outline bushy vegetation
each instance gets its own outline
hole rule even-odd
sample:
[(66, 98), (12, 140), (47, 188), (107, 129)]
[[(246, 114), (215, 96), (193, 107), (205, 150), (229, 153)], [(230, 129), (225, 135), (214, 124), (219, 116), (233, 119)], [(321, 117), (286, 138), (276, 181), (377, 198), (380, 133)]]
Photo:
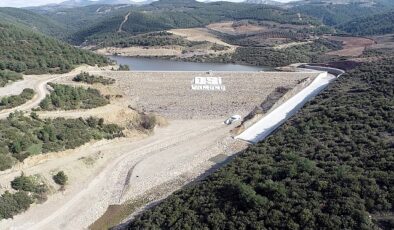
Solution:
[(388, 12), (390, 13), (379, 14), (367, 17), (357, 18), (346, 23), (339, 25), (338, 28), (346, 32), (356, 35), (376, 35), (394, 33), (394, 11)]
[(326, 4), (322, 3), (310, 4), (301, 4), (289, 10), (295, 12), (300, 12), (303, 14), (308, 15), (321, 20), (325, 24), (331, 26), (335, 26), (338, 30), (350, 33), (356, 35), (371, 35), (392, 33), (394, 30), (393, 24), (394, 6), (392, 1), (386, 0), (376, 0), (373, 5), (366, 6), (366, 4), (354, 2), (347, 4)]
[(34, 97), (34, 90), (32, 89), (26, 88), (28, 89), (24, 89), (21, 94), (17, 95), (14, 95), (1, 98), (0, 103), (0, 111), (4, 109), (13, 108), (23, 104), (30, 100)]
[(153, 130), (157, 123), (156, 116), (151, 114), (142, 114), (140, 118), (140, 126), (146, 130)]
[(54, 89), (52, 91), (40, 104), (41, 109), (46, 110), (59, 110), (88, 109), (94, 108), (108, 104), (109, 102), (106, 98), (102, 96), (98, 90), (91, 88), (86, 89), (82, 87), (75, 87), (67, 85), (63, 85), (51, 83), (48, 84)]
[(83, 38), (76, 35), (84, 33), (78, 33), (81, 31), (91, 31), (90, 28), (94, 27), (98, 24), (103, 21), (108, 21), (108, 24), (112, 24), (114, 27), (112, 29), (119, 26), (121, 21), (117, 24), (114, 24), (118, 22), (113, 22), (112, 18), (121, 15), (126, 15), (129, 10), (134, 7), (123, 7), (107, 5), (90, 5), (92, 6), (69, 8), (61, 8), (50, 10), (31, 9), (32, 11), (51, 19), (65, 27), (65, 30), (61, 30), (66, 34), (61, 36), (62, 37), (56, 36), (56, 37), (68, 42), (77, 43), (74, 41), (78, 40), (78, 44), (84, 42)]
[(48, 17), (39, 14), (26, 9), (6, 7), (0, 7), (0, 21), (19, 25), (23, 26), (28, 27), (34, 30), (48, 35), (53, 36), (60, 38), (64, 37), (67, 31), (67, 27), (62, 24), (64, 23), (59, 23), (53, 20)]
[(90, 84), (101, 83), (99, 84), (108, 85), (113, 84), (115, 83), (115, 79), (110, 78), (106, 78), (102, 76), (100, 76), (90, 75), (90, 74), (86, 72), (82, 72), (75, 77), (74, 76), (73, 81), (80, 82), (84, 82)]
[(118, 71), (129, 71), (130, 69), (130, 67), (126, 64), (123, 65), (121, 64), (120, 63)]
[(75, 48), (69, 45), (56, 40), (34, 32), (27, 29), (10, 24), (0, 22), (0, 27), (1, 31), (0, 36), (0, 70), (8, 69), (17, 72), (24, 72), (29, 74), (58, 73), (68, 72), (77, 65), (81, 64), (98, 65), (108, 64), (109, 62), (107, 58), (103, 56), (97, 55), (91, 52)]
[(312, 43), (290, 47), (288, 48), (279, 49), (264, 47), (238, 47), (234, 54), (213, 55), (195, 56), (185, 59), (190, 61), (205, 62), (218, 62), (246, 64), (261, 66), (268, 66), (275, 67), (288, 65), (292, 63), (304, 63), (319, 62), (323, 58), (323, 54), (329, 51), (341, 49), (341, 45), (339, 43), (323, 39), (318, 39)]
[[(370, 58), (371, 57), (381, 58), (382, 57), (393, 57), (394, 55), (394, 48), (391, 48), (387, 47), (387, 48), (369, 49), (367, 49), (363, 52), (362, 57)], [(393, 35), (393, 39), (394, 41), (394, 37)]]
[(2, 219), (6, 219), (11, 218), (15, 215), (24, 211), (27, 210), (34, 201), (28, 194), (28, 193), (23, 191), (19, 191), (15, 193), (11, 193), (7, 191), (5, 193), (0, 196), (0, 220)]
[(251, 47), (244, 47), (238, 48), (232, 58), (233, 62), (264, 66), (282, 66), (287, 65), (293, 63), (301, 63), (318, 62), (323, 54), (329, 51), (341, 49), (341, 45), (339, 43), (330, 41), (325, 39), (318, 39), (312, 43), (301, 45), (291, 47), (282, 49), (267, 48)]
[(105, 124), (103, 119), (90, 118), (86, 119), (69, 119), (61, 118), (41, 120), (34, 114), (29, 117), (20, 112), (12, 113), (6, 120), (0, 120), (0, 171), (10, 168), (18, 161), (22, 161), (29, 156), (44, 153), (76, 148), (92, 140), (99, 140), (105, 138), (110, 139), (122, 136), (122, 128), (113, 124)]
[(308, 15), (321, 20), (325, 25), (333, 26), (347, 22), (356, 18), (370, 16), (376, 14), (387, 12), (391, 8), (379, 4), (372, 7), (365, 7), (364, 5), (357, 3), (352, 4), (303, 4), (299, 6), (292, 8), (291, 11), (295, 12), (299, 12), (305, 15)]
[(309, 56), (309, 53), (304, 52), (303, 47), (291, 48), (284, 49), (278, 50), (269, 48), (247, 47), (237, 48), (237, 49), (231, 60), (237, 63), (242, 63), (255, 65), (262, 66), (284, 66), (293, 63), (304, 63), (311, 62), (311, 56)]
[(2, 70), (0, 67), (0, 87), (3, 87), (10, 82), (18, 81), (23, 79), (23, 75), (19, 73), (13, 72), (14, 71)]
[(66, 185), (67, 181), (68, 181), (68, 177), (67, 176), (64, 172), (65, 171), (59, 171), (58, 173), (53, 176), (53, 180), (54, 180), (56, 184), (63, 186)]
[(34, 176), (25, 176), (23, 173), (21, 176), (17, 177), (12, 181), (11, 182), (11, 186), (14, 190), (21, 191), (29, 192), (37, 194), (46, 194), (48, 191), (48, 187), (41, 181), (36, 177)]
[(11, 193), (7, 191), (1, 195), (0, 200), (0, 220), (3, 219), (11, 218), (15, 215), (24, 211), (28, 209), (32, 203), (37, 202), (44, 202), (47, 198), (47, 194), (49, 190), (47, 186), (40, 180), (38, 176), (25, 176), (22, 172), (22, 175), (14, 179), (11, 183), (12, 188), (18, 192), (14, 193)]
[(393, 141), (394, 119), (392, 111), (394, 92), (394, 59), (361, 66), (335, 82), (331, 87), (305, 106), (297, 115), (288, 121), (272, 135), (264, 141), (250, 147), (230, 163), (200, 183), (188, 187), (172, 195), (162, 203), (141, 215), (128, 225), (127, 229), (375, 229), (379, 227), (387, 229), (393, 229), (393, 221), (388, 220), (394, 211), (394, 157)]
[(190, 47), (196, 45), (204, 43), (199, 41), (190, 41), (186, 39), (168, 32), (164, 31), (160, 31), (156, 32), (152, 32), (143, 34), (135, 35), (131, 35), (127, 33), (111, 33), (105, 34), (95, 37), (91, 37), (87, 44), (97, 45), (99, 47), (119, 47), (121, 48), (135, 46), (182, 46), (186, 46)]

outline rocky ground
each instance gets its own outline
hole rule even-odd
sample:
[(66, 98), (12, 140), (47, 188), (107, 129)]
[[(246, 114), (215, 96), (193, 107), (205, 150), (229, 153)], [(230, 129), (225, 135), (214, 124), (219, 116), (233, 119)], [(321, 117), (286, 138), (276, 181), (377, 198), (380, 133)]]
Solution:
[[(222, 119), (235, 114), (245, 115), (251, 111), (255, 106), (260, 104), (276, 87), (283, 86), (292, 88), (301, 80), (307, 77), (315, 77), (316, 73), (295, 73), (273, 72), (212, 72), (211, 74), (203, 72), (102, 72), (104, 76), (115, 78), (117, 81), (116, 85), (124, 92), (129, 104), (138, 108), (138, 109), (157, 113), (171, 119), (205, 119), (218, 118)], [(198, 91), (190, 90), (194, 77), (221, 77), (227, 91)]]

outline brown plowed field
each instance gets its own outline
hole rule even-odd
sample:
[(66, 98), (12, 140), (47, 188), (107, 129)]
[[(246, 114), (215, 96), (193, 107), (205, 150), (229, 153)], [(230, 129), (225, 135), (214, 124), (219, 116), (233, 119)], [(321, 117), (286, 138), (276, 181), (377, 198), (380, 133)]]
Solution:
[(330, 55), (341, 56), (345, 56), (356, 57), (362, 55), (363, 51), (368, 47), (373, 45), (376, 42), (373, 40), (368, 38), (356, 37), (349, 37), (329, 36), (324, 37), (326, 38), (335, 41), (339, 41), (343, 43), (343, 49), (337, 51), (333, 51), (326, 54)]

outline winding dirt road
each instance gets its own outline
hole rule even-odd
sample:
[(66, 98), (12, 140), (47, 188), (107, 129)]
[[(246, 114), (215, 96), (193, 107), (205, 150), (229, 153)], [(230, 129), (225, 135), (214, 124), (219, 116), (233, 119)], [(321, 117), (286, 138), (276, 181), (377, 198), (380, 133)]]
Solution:
[[(28, 75), (24, 76), (24, 80), (20, 82), (15, 82), (6, 87), (10, 88), (13, 91), (18, 91), (22, 92), (26, 88), (31, 88), (35, 91), (35, 95), (32, 100), (30, 100), (24, 104), (13, 108), (0, 111), (0, 119), (4, 119), (8, 117), (9, 114), (18, 111), (29, 111), (33, 108), (39, 105), (40, 102), (44, 99), (48, 92), (47, 87), (48, 83), (60, 78), (64, 78), (76, 75), (82, 71), (91, 69), (93, 70), (97, 68), (95, 67), (81, 66), (68, 73), (64, 74), (56, 74), (50, 75), (52, 74), (38, 75)], [(9, 95), (9, 90), (5, 89), (2, 96), (2, 90), (0, 90), (0, 97)], [(32, 85), (27, 84), (23, 81), (30, 81)]]
[(0, 119), (2, 119), (7, 118), (10, 113), (17, 111), (28, 111), (35, 107), (39, 105), (39, 104), (45, 97), (48, 91), (47, 91), (46, 87), (47, 83), (54, 80), (60, 76), (55, 77), (51, 76), (49, 77), (43, 77), (40, 80), (36, 81), (32, 88), (34, 89), (35, 93), (35, 94), (32, 100), (30, 100), (26, 103), (16, 107), (10, 109), (2, 110), (0, 112)]

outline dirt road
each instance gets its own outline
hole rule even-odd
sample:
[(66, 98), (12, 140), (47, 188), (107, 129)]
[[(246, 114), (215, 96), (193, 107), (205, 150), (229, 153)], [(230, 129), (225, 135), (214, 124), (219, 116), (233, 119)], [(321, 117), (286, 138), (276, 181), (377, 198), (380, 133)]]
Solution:
[[(33, 99), (22, 105), (9, 109), (0, 111), (0, 119), (4, 119), (4, 118), (8, 117), (9, 114), (18, 110), (21, 111), (27, 111), (39, 105), (39, 104), (45, 97), (48, 91), (47, 91), (46, 87), (47, 83), (54, 80), (60, 76), (46, 76), (48, 77), (43, 77), (38, 80), (34, 82), (33, 88), (35, 92)], [(24, 86), (22, 85), (17, 84), (22, 87)]]
[(123, 30), (122, 29), (123, 25), (127, 22), (129, 17), (131, 13), (132, 12), (128, 12), (127, 16), (126, 14), (124, 18), (124, 19), (120, 25), (118, 29), (118, 33), (122, 32)]
[(24, 80), (19, 82), (15, 82), (9, 85), (4, 89), (0, 90), (0, 97), (5, 96), (10, 94), (10, 91), (17, 92), (22, 92), (26, 88), (31, 88), (35, 91), (35, 95), (33, 99), (24, 104), (17, 107), (0, 111), (0, 119), (6, 119), (10, 113), (17, 111), (29, 111), (33, 108), (39, 105), (40, 102), (44, 99), (48, 92), (47, 89), (47, 83), (54, 81), (60, 78), (74, 76), (82, 71), (93, 70), (98, 70), (98, 67), (81, 66), (68, 73), (64, 74), (56, 74), (50, 75), (52, 74), (38, 75), (28, 75), (24, 76)]
[[(238, 150), (231, 148), (236, 141), (228, 137), (230, 127), (223, 125), (221, 120), (178, 120), (173, 122), (167, 127), (158, 129), (153, 136), (138, 141), (122, 140), (83, 149), (88, 152), (100, 152), (104, 155), (112, 155), (116, 156), (95, 169), (88, 177), (82, 173), (79, 178), (75, 176), (64, 194), (58, 193), (53, 196), (45, 203), (32, 208), (20, 215), (15, 216), (13, 220), (1, 221), (0, 225), (2, 229), (80, 229), (85, 228), (104, 213), (108, 205), (115, 204), (140, 195), (156, 186), (175, 179), (184, 173), (193, 172), (202, 173), (214, 164), (210, 159), (219, 154), (230, 154)], [(26, 174), (47, 174), (60, 167), (59, 160), (55, 158), (39, 165), (23, 169)], [(80, 165), (73, 168), (69, 168), (65, 171), (77, 170)], [(80, 153), (81, 149), (75, 149), (75, 153)], [(0, 180), (7, 177), (7, 175), (1, 175)], [(67, 163), (72, 166), (72, 160)]]

